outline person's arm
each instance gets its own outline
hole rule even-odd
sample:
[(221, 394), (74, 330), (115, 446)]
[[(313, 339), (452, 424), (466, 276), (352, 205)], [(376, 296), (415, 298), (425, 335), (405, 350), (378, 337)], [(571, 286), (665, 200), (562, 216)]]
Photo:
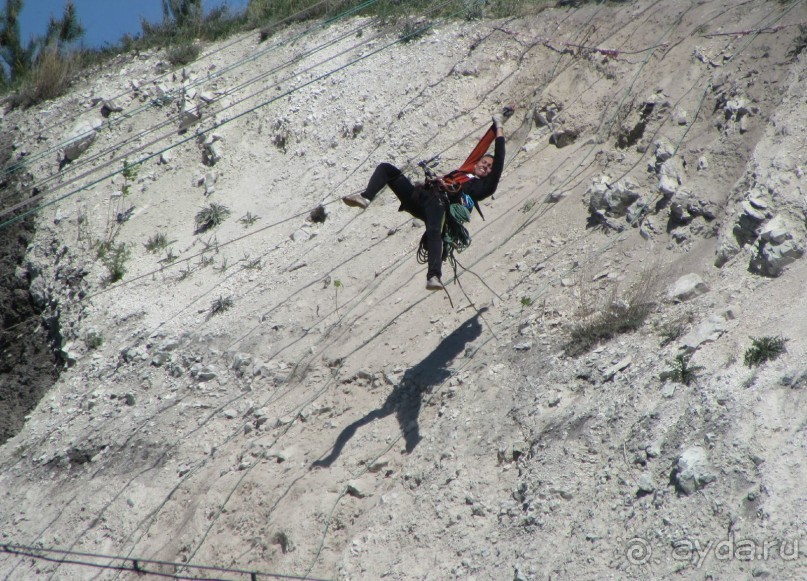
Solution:
[(484, 178), (470, 183), (467, 193), (477, 202), (485, 199), (494, 194), (497, 189), (504, 167), (505, 155), (505, 139), (501, 122), (496, 124), (496, 137), (494, 143), (494, 158), (490, 173)]

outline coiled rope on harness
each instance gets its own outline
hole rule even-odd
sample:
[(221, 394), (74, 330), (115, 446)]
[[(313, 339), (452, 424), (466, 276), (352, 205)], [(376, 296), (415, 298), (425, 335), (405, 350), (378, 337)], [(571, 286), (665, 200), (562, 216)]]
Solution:
[[(441, 261), (449, 263), (453, 270), (455, 281), (457, 277), (457, 264), (454, 254), (462, 252), (469, 247), (472, 241), (470, 234), (464, 224), (470, 222), (470, 211), (460, 203), (449, 203), (445, 192), (440, 192), (446, 210), (441, 231), (441, 236), (443, 244)], [(428, 251), (427, 236), (425, 232), (421, 238), (417, 253), (417, 259), (420, 264), (426, 264), (428, 260)]]

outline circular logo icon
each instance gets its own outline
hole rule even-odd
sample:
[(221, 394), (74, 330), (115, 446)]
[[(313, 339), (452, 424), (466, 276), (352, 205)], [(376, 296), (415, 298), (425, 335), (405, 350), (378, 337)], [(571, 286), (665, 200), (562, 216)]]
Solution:
[(636, 565), (643, 565), (649, 562), (652, 555), (652, 547), (648, 541), (638, 536), (627, 541), (625, 552), (625, 555), (629, 563)]

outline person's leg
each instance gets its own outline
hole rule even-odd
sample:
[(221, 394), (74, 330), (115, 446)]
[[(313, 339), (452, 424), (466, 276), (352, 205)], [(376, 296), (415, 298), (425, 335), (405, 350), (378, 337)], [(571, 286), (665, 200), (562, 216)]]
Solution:
[(443, 244), (441, 235), (445, 216), (445, 208), (436, 195), (425, 191), (422, 203), (424, 211), (425, 217), (428, 260), (427, 281), (434, 277), (440, 279), (442, 275), (441, 269)]
[(360, 194), (354, 194), (344, 197), (343, 200), (347, 205), (365, 208), (369, 205), (383, 188), (388, 185), (394, 192), (404, 206), (410, 205), (415, 186), (405, 177), (399, 169), (391, 164), (385, 162), (378, 165), (371, 176), (367, 186), (364, 192)]
[(381, 163), (376, 168), (369, 181), (366, 189), (362, 196), (372, 201), (381, 190), (388, 185), (402, 203), (406, 204), (410, 203), (412, 195), (414, 191), (414, 187), (410, 180), (396, 167), (388, 163)]

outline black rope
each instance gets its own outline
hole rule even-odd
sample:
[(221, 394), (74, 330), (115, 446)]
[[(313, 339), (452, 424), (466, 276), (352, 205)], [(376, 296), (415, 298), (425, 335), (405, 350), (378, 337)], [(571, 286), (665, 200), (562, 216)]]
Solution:
[[(203, 565), (108, 555), (12, 544), (2, 544), (0, 548), (0, 552), (4, 553), (62, 564), (70, 564), (109, 570), (127, 571), (175, 579), (217, 581), (228, 581), (235, 578), (226, 579), (221, 577), (204, 577), (162, 572), (158, 570), (147, 569), (145, 565), (191, 569), (203, 571), (235, 574), (239, 576), (248, 576), (253, 581), (257, 581), (258, 577), (293, 580), (316, 581), (325, 581), (325, 579), (269, 572), (254, 571)], [(91, 559), (104, 559), (112, 561), (118, 561), (122, 564), (100, 564), (78, 558)], [(48, 556), (52, 554), (60, 556)]]

